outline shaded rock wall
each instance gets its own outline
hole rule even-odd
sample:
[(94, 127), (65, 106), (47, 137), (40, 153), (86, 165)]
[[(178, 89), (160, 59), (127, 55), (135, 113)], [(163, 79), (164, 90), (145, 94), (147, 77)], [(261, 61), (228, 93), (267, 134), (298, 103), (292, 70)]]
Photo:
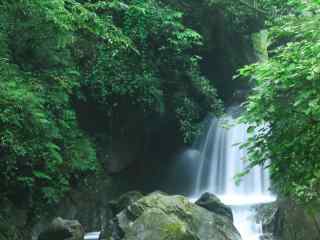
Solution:
[(275, 203), (262, 205), (258, 207), (258, 220), (262, 222), (263, 226), (263, 230), (266, 235), (271, 235), (272, 239), (279, 240), (316, 240), (320, 239), (319, 222), (320, 224), (320, 215), (314, 216), (307, 212), (305, 208), (289, 200), (282, 200)]
[(243, 79), (233, 80), (233, 77), (239, 68), (247, 64), (255, 62), (259, 59), (255, 48), (255, 44), (252, 38), (252, 34), (259, 32), (263, 27), (263, 18), (248, 9), (243, 8), (243, 6), (239, 6), (239, 1), (230, 5), (226, 4), (217, 4), (218, 1), (202, 0), (195, 1), (189, 0), (182, 1), (176, 0), (165, 0), (165, 2), (177, 8), (184, 13), (185, 21), (186, 24), (200, 33), (203, 37), (204, 45), (200, 54), (202, 58), (201, 67), (202, 72), (214, 85), (218, 90), (219, 95), (227, 104), (232, 101), (233, 97), (239, 90), (248, 89), (249, 85), (247, 79)]

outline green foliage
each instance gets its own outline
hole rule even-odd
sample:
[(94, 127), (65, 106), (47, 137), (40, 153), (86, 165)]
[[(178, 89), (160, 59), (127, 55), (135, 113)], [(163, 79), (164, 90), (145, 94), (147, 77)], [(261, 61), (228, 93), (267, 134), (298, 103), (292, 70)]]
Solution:
[(11, 200), (17, 200), (21, 195), (32, 208), (39, 207), (41, 202), (48, 203), (58, 202), (74, 185), (83, 183), (88, 175), (93, 174), (99, 169), (99, 163), (96, 158), (97, 152), (95, 145), (87, 135), (98, 139), (98, 132), (84, 132), (78, 106), (82, 104), (91, 109), (97, 118), (104, 118), (105, 128), (99, 134), (101, 139), (106, 139), (125, 127), (120, 119), (117, 126), (112, 124), (120, 118), (132, 118), (127, 113), (133, 110), (145, 120), (151, 114), (174, 114), (186, 140), (190, 140), (196, 125), (208, 111), (216, 112), (221, 109), (215, 90), (211, 84), (200, 75), (197, 54), (202, 41), (201, 36), (192, 30), (185, 27), (182, 22), (182, 14), (154, 0), (98, 1), (52, 0), (9, 0), (0, 2), (0, 179), (1, 197), (7, 197)]
[[(144, 112), (146, 118), (149, 114), (156, 113), (163, 114), (167, 112), (175, 111), (177, 119), (180, 123), (181, 128), (186, 140), (190, 141), (194, 132), (194, 128), (207, 111), (215, 112), (220, 106), (215, 90), (207, 80), (200, 76), (198, 63), (199, 59), (195, 51), (201, 44), (201, 36), (192, 30), (185, 27), (182, 23), (182, 14), (167, 7), (163, 6), (152, 0), (128, 1), (119, 5), (118, 0), (108, 4), (99, 2), (89, 6), (104, 14), (111, 12), (118, 28), (122, 28), (122, 33), (132, 40), (134, 50), (120, 49), (103, 45), (97, 45), (97, 58), (91, 74), (84, 80), (83, 85), (88, 89), (86, 97), (108, 111), (109, 115), (117, 111), (127, 111), (127, 108), (137, 108)], [(183, 101), (175, 100), (180, 96), (186, 96), (189, 102), (188, 107), (191, 113), (200, 113), (187, 117), (181, 113), (181, 109), (186, 107)], [(203, 102), (207, 103), (199, 107)]]
[(1, 160), (0, 167), (1, 171), (0, 175), (2, 191), (3, 196), (7, 195), (14, 196), (16, 188), (21, 189), (19, 195), (24, 193), (33, 195), (34, 200), (43, 198), (47, 201), (51, 202), (58, 201), (70, 187), (70, 182), (81, 177), (83, 173), (94, 171), (97, 166), (95, 159), (95, 152), (92, 145), (77, 128), (76, 120), (74, 111), (70, 107), (68, 97), (61, 89), (43, 89), (37, 80), (30, 75), (22, 73), (15, 67), (6, 63), (2, 62), (1, 66), (0, 105), (0, 139)]
[(274, 17), (279, 16), (277, 17), (282, 16), (290, 14), (301, 14), (302, 10), (305, 8), (305, 4), (303, 1), (299, 0), (291, 0), (287, 1), (279, 0), (259, 0), (259, 5), (266, 13), (266, 18), (272, 21), (273, 21)]
[[(1, 48), (0, 57), (0, 156), (0, 172), (2, 198), (7, 196), (13, 200), (23, 196), (27, 204), (38, 205), (41, 200), (48, 202), (57, 202), (69, 190), (71, 185), (82, 180), (84, 176), (94, 171), (98, 166), (94, 147), (90, 141), (81, 131), (78, 127), (75, 112), (72, 108), (70, 98), (75, 88), (79, 86), (79, 73), (73, 59), (72, 45), (75, 37), (75, 31), (82, 29), (82, 31), (97, 31), (91, 27), (98, 24), (79, 22), (75, 20), (73, 11), (77, 6), (76, 2), (70, 2), (69, 9), (63, 1), (30, 1), (1, 2), (1, 12), (0, 41)], [(103, 38), (98, 33), (96, 37)]]
[(271, 51), (271, 57), (267, 61), (249, 66), (239, 70), (242, 76), (252, 76), (256, 86), (248, 100), (246, 106), (247, 111), (242, 120), (250, 125), (249, 130), (256, 130), (245, 146), (249, 148), (251, 167), (259, 164), (267, 163), (271, 159), (269, 166), (272, 178), (275, 184), (281, 192), (294, 198), (309, 203), (314, 203), (319, 200), (320, 192), (320, 169), (319, 158), (320, 154), (318, 145), (320, 133), (320, 67), (319, 63), (320, 41), (320, 35), (318, 30), (320, 25), (320, 9), (318, 5), (309, 4), (297, 15), (292, 14), (278, 17), (270, 31), (272, 46), (279, 46)]

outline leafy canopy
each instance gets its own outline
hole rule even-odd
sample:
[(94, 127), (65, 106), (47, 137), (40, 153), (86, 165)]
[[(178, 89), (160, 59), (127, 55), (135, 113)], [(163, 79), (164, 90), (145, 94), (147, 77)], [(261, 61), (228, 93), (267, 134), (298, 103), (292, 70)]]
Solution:
[(320, 138), (320, 67), (319, 63), (320, 57), (320, 34), (318, 30), (320, 25), (320, 8), (318, 4), (299, 2), (295, 12), (281, 15), (271, 23), (270, 33), (271, 43), (270, 57), (267, 61), (247, 66), (240, 70), (240, 75), (253, 78), (255, 87), (246, 104), (246, 111), (241, 120), (250, 125), (249, 132), (255, 132), (245, 145), (248, 149), (251, 163), (250, 167), (270, 162), (269, 167), (273, 181), (277, 188), (286, 195), (307, 203), (317, 203), (320, 196), (320, 149), (318, 145)]
[[(74, 0), (8, 0), (0, 2), (0, 184), (1, 196), (19, 202), (21, 195), (31, 207), (35, 208), (43, 204), (57, 202), (73, 187), (84, 183), (87, 176), (97, 173), (102, 162), (97, 159), (101, 148), (110, 148), (114, 133), (125, 132), (127, 126), (119, 124), (138, 115), (142, 120), (141, 129), (150, 115), (173, 115), (186, 141), (190, 141), (197, 131), (197, 124), (208, 111), (217, 112), (222, 108), (215, 89), (208, 80), (201, 76), (198, 64), (200, 59), (197, 55), (202, 44), (202, 37), (194, 31), (184, 26), (181, 13), (172, 9), (159, 1), (147, 0), (78, 1)], [(82, 108), (91, 110), (97, 121), (102, 122), (103, 128), (100, 132), (83, 126)], [(106, 146), (97, 141), (100, 135), (105, 139), (111, 139)]]
[(160, 114), (174, 113), (186, 141), (191, 141), (197, 130), (197, 124), (208, 111), (217, 112), (222, 108), (215, 90), (209, 81), (201, 76), (198, 63), (200, 59), (197, 55), (197, 50), (202, 46), (202, 39), (199, 34), (183, 25), (182, 14), (154, 0), (125, 1), (120, 4), (117, 0), (109, 3), (101, 2), (87, 5), (91, 8), (103, 13), (112, 11), (112, 16), (117, 27), (121, 29), (123, 34), (133, 41), (134, 50), (120, 49), (103, 44), (97, 46), (95, 64), (92, 71), (82, 84), (86, 87), (86, 98), (102, 108), (108, 109), (109, 115), (130, 108), (137, 109), (144, 114), (146, 120), (150, 114)]

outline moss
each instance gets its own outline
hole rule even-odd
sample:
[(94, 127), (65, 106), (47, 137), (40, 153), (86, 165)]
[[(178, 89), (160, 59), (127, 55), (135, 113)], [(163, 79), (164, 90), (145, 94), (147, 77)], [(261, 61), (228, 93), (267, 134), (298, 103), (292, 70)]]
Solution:
[(164, 226), (165, 238), (163, 239), (170, 240), (197, 240), (198, 238), (193, 234), (189, 231), (187, 229), (185, 225), (179, 222), (174, 223), (168, 224)]
[[(214, 240), (223, 239), (232, 239), (236, 240), (240, 239), (240, 236), (230, 221), (227, 219), (189, 202), (188, 199), (182, 196), (170, 196), (159, 193), (152, 193), (129, 206), (126, 210), (117, 215), (118, 225), (124, 233), (124, 240), (134, 240), (138, 239), (145, 240), (189, 240), (210, 239)], [(135, 213), (136, 218), (133, 222), (128, 215), (129, 212)]]
[(185, 230), (184, 226), (182, 224), (178, 223), (173, 223), (175, 224), (168, 224), (164, 226), (165, 228), (165, 230), (164, 230), (167, 235), (168, 239), (169, 239), (182, 235)]

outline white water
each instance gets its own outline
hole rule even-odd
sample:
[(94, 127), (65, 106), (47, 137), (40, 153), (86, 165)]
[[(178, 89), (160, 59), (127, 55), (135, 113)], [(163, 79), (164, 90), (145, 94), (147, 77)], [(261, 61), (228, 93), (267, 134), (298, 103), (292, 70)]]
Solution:
[(91, 232), (86, 234), (85, 233), (84, 240), (98, 240), (100, 237), (101, 232)]
[(226, 204), (232, 207), (234, 218), (234, 223), (244, 240), (259, 240), (262, 233), (262, 228), (261, 224), (256, 222), (254, 216), (255, 212), (252, 206), (258, 204), (270, 202), (276, 200), (269, 191), (270, 181), (268, 171), (261, 167), (256, 167), (247, 175), (243, 178), (239, 185), (236, 184), (234, 179), (235, 175), (245, 170), (246, 166), (246, 150), (239, 147), (239, 143), (244, 143), (247, 138), (247, 126), (244, 124), (238, 124), (232, 116), (232, 110), (227, 116), (219, 119), (210, 119), (208, 124), (207, 129), (194, 146), (199, 152), (199, 156), (200, 160), (192, 195), (191, 198), (195, 199), (205, 192), (210, 192), (215, 194)]

